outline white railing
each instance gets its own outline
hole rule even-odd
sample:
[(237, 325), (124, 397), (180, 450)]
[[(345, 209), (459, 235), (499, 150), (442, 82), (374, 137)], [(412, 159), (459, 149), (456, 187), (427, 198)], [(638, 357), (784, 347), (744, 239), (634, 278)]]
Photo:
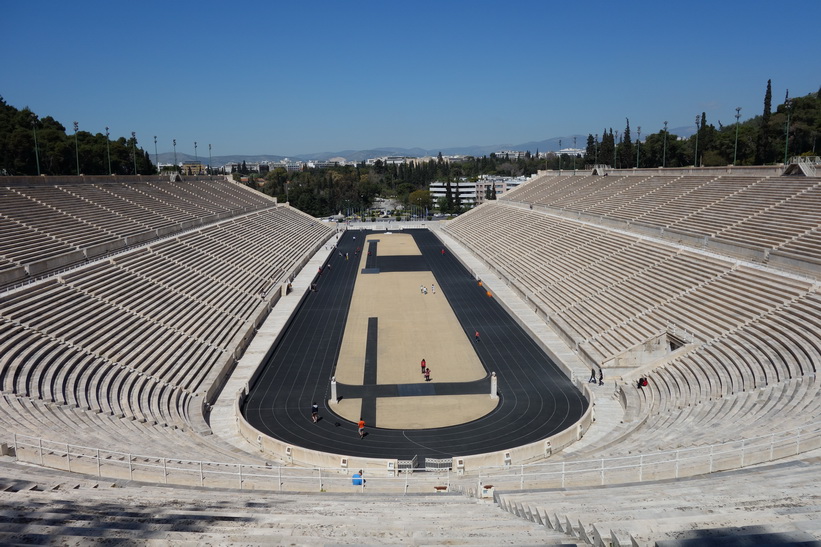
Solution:
[(817, 173), (817, 169), (821, 164), (821, 157), (817, 156), (798, 156), (790, 158), (790, 163), (799, 165), (802, 171), (806, 176), (815, 177)]
[(761, 436), (716, 444), (625, 456), (584, 460), (571, 460), (482, 468), (475, 472), (455, 473), (451, 470), (400, 472), (377, 468), (364, 468), (365, 485), (355, 485), (352, 480), (355, 469), (261, 465), (203, 461), (147, 456), (56, 442), (23, 435), (15, 435), (12, 444), (17, 461), (115, 480), (130, 480), (164, 484), (273, 491), (306, 492), (349, 492), (358, 490), (385, 493), (426, 493), (455, 490), (478, 496), (483, 489), (517, 490), (607, 485), (678, 478), (742, 468), (792, 456), (821, 447), (821, 423), (812, 423), (802, 427)]
[(340, 222), (340, 225), (346, 225), (348, 230), (396, 231), (406, 229), (426, 229), (435, 221), (417, 220), (405, 220), (401, 221), (382, 219), (378, 219), (375, 221), (361, 221), (361, 220), (346, 222)]
[(492, 484), (497, 489), (511, 490), (520, 489), (564, 488), (575, 486), (600, 486), (636, 482), (644, 482), (685, 477), (743, 468), (792, 456), (821, 447), (821, 423), (813, 426), (751, 438), (717, 444), (617, 457), (575, 461), (571, 460), (523, 466), (517, 466), (513, 469), (482, 470), (477, 477), (480, 484)]

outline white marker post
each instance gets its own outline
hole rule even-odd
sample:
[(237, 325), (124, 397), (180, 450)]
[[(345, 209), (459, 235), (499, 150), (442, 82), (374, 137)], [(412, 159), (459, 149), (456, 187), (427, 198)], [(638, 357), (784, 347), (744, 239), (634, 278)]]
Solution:
[(337, 389), (337, 384), (335, 378), (336, 377), (332, 377), (331, 382), (331, 404), (335, 406), (338, 402)]
[(490, 395), (491, 399), (496, 399), (498, 398), (497, 389), (497, 377), (495, 372), (492, 372), (491, 374)]

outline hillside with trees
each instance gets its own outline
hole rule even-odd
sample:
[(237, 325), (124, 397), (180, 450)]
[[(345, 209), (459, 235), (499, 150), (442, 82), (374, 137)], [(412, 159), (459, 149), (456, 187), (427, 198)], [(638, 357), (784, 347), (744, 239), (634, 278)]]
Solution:
[(711, 166), (740, 165), (761, 165), (781, 163), (793, 156), (817, 156), (817, 141), (821, 128), (821, 91), (801, 97), (787, 98), (772, 111), (771, 82), (767, 82), (762, 113), (751, 118), (727, 123), (717, 120), (717, 126), (709, 122), (704, 112), (694, 118), (695, 133), (690, 137), (683, 139), (663, 129), (655, 133), (647, 134), (640, 142), (631, 138), (629, 118), (623, 131), (615, 131), (611, 128), (604, 130), (601, 135), (588, 135), (584, 163), (609, 165), (618, 168), (653, 168), (658, 167)]
[(69, 134), (63, 125), (50, 116), (40, 118), (27, 107), (20, 110), (8, 104), (0, 96), (0, 174), (11, 175), (77, 175), (79, 166), (79, 173), (87, 175), (100, 175), (111, 174), (130, 175), (137, 174), (153, 174), (157, 172), (147, 152), (138, 145), (136, 137), (111, 139), (104, 133), (93, 134), (82, 130), (73, 131)]

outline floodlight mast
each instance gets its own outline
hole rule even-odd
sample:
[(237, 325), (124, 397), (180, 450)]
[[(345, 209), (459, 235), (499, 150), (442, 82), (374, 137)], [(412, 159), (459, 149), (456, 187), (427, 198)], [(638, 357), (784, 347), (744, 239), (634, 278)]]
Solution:
[(738, 144), (739, 126), (739, 122), (741, 107), (736, 107), (736, 115), (735, 113), (736, 123), (735, 139), (734, 148), (734, 155), (733, 166), (737, 166), (737, 150)]

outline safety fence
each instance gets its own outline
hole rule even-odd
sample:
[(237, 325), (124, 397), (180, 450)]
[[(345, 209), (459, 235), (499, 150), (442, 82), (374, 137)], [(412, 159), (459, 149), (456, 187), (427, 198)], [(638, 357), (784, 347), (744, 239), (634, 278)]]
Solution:
[[(352, 469), (265, 465), (201, 461), (147, 456), (57, 442), (24, 435), (13, 435), (13, 453), (18, 461), (108, 479), (189, 486), (282, 492), (332, 492), (425, 493), (455, 491), (481, 496), (491, 488), (506, 490), (522, 490), (607, 485), (672, 479), (743, 468), (792, 456), (821, 447), (821, 422), (757, 437), (702, 446), (601, 459), (548, 461), (541, 463), (485, 467), (468, 473), (441, 466), (412, 470), (376, 468)], [(360, 485), (353, 477), (359, 470), (364, 480)]]

